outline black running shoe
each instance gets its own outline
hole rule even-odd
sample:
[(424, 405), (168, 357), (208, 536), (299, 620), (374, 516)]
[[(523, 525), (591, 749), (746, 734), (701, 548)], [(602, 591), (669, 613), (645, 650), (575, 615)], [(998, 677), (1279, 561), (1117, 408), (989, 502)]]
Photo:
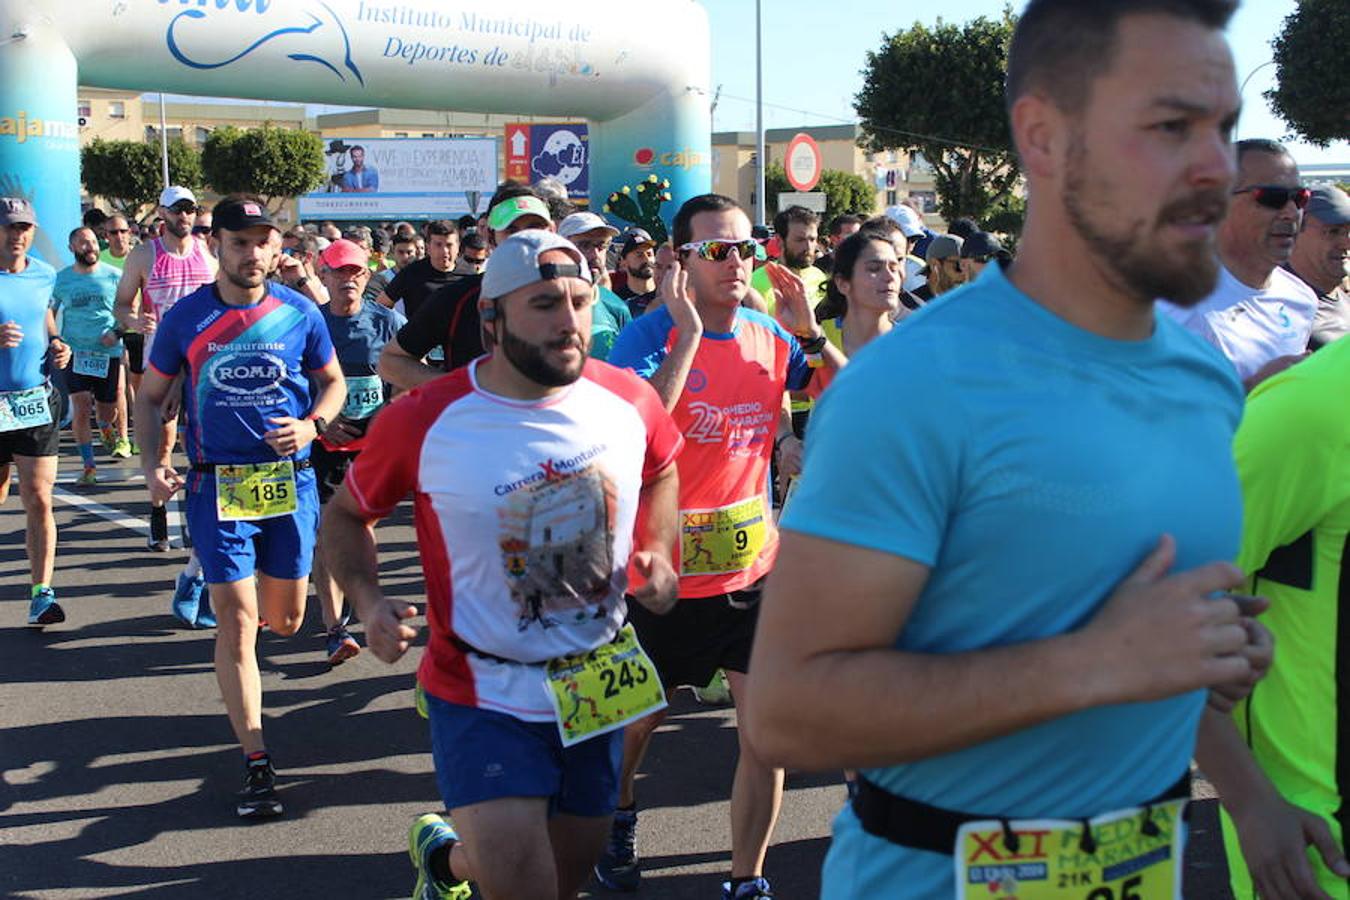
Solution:
[(237, 815), (242, 818), (261, 818), (282, 815), (283, 807), (275, 790), (275, 773), (269, 757), (263, 756), (256, 759), (250, 759), (246, 764), (246, 774), (244, 788), (240, 792), (237, 807)]

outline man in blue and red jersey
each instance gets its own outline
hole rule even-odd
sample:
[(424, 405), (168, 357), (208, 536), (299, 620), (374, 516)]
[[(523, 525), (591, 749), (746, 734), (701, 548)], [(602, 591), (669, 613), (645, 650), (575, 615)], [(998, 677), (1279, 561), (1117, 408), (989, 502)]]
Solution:
[[(135, 405), (146, 479), (153, 496), (161, 503), (186, 484), (189, 527), (217, 613), (216, 672), (232, 725), (246, 756), (246, 782), (236, 810), (241, 817), (277, 815), (283, 810), (274, 790), (274, 772), (262, 737), (260, 680), (255, 645), (260, 610), (274, 632), (289, 636), (297, 631), (303, 618), (318, 517), (317, 493), (308, 447), (342, 408), (347, 388), (324, 320), (313, 301), (266, 279), (281, 245), (279, 233), (261, 200), (233, 195), (216, 206), (210, 242), (221, 266), (215, 280), (178, 301), (161, 319)], [(159, 457), (158, 411), (176, 375), (185, 371), (186, 445), (192, 471), (186, 481)]]
[[(707, 685), (719, 668), (725, 669), (740, 714), (744, 714), (744, 684), (757, 617), (761, 583), (776, 559), (777, 537), (768, 499), (769, 464), (777, 435), (791, 435), (789, 418), (781, 414), (785, 389), (800, 390), (811, 381), (812, 365), (837, 368), (845, 359), (826, 339), (809, 307), (807, 290), (800, 277), (782, 266), (767, 267), (780, 321), (740, 305), (749, 292), (756, 245), (748, 218), (733, 199), (711, 193), (690, 199), (676, 214), (672, 228), (677, 256), (658, 293), (664, 305), (633, 321), (617, 339), (608, 360), (633, 369), (654, 387), (686, 439), (679, 461), (680, 540), (672, 561), (679, 575), (679, 602), (668, 616), (656, 617), (631, 604), (629, 617), (667, 687)], [(783, 772), (764, 763), (742, 740), (731, 795), (732, 869), (722, 896), (736, 900), (771, 896), (762, 873), (764, 858), (783, 792)], [(623, 781), (610, 844), (597, 869), (598, 878), (611, 889), (635, 890), (641, 880), (636, 851), (635, 775), (653, 733), (664, 717), (663, 710), (634, 723), (626, 732)]]

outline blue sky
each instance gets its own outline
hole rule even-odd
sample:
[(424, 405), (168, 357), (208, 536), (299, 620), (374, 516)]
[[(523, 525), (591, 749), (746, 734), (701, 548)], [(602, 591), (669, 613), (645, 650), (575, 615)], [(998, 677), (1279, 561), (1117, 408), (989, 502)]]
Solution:
[[(861, 86), (866, 51), (880, 46), (883, 34), (905, 29), (917, 21), (932, 25), (940, 15), (947, 22), (961, 23), (982, 15), (994, 18), (1002, 14), (1003, 0), (947, 0), (941, 3), (881, 0), (762, 0), (764, 23), (763, 47), (765, 128), (779, 128), (833, 124), (856, 120), (851, 100)], [(699, 0), (709, 13), (713, 44), (712, 87), (723, 86), (713, 121), (715, 130), (753, 130), (755, 121), (755, 5), (754, 0)], [(1228, 31), (1240, 80), (1271, 59), (1270, 40), (1296, 6), (1295, 0), (1244, 0)], [(1255, 72), (1243, 94), (1244, 112), (1238, 131), (1240, 137), (1284, 137), (1287, 128), (1269, 110), (1262, 92), (1274, 86), (1276, 68), (1272, 65)], [(1291, 141), (1291, 149), (1300, 163), (1336, 162), (1350, 164), (1350, 143), (1342, 141), (1323, 149)], [(1022, 0), (1014, 0), (1014, 11), (1026, 5)], [(833, 74), (822, 62), (834, 64)]]

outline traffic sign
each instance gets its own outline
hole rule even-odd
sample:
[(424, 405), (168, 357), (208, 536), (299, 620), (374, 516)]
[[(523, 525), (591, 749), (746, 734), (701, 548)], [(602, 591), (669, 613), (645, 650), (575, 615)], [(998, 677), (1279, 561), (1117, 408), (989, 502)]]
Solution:
[(822, 156), (819, 146), (812, 137), (804, 133), (798, 133), (790, 140), (785, 157), (785, 168), (788, 181), (798, 192), (809, 192), (818, 184), (822, 170)]

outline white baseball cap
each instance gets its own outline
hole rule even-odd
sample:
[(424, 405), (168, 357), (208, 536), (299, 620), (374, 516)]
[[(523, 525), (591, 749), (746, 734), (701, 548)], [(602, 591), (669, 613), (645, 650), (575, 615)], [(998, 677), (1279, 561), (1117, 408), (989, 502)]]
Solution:
[(611, 237), (617, 236), (620, 232), (595, 213), (591, 212), (576, 212), (565, 217), (558, 226), (558, 234), (568, 238), (599, 229), (604, 229), (610, 232)]
[[(497, 246), (488, 259), (481, 284), (481, 297), (492, 300), (500, 298), (519, 288), (542, 281), (565, 277), (578, 277), (590, 284), (591, 274), (584, 256), (569, 240), (555, 233), (540, 229), (530, 229), (511, 236)], [(540, 266), (539, 255), (550, 250), (563, 250), (574, 260), (576, 266)]]
[(162, 191), (159, 198), (159, 205), (166, 209), (183, 200), (187, 200), (196, 205), (197, 199), (191, 190), (181, 186), (171, 185)]
[(902, 204), (888, 207), (885, 212), (886, 216), (899, 224), (902, 232), (906, 237), (918, 237), (925, 234), (924, 224), (918, 213), (910, 207)]

